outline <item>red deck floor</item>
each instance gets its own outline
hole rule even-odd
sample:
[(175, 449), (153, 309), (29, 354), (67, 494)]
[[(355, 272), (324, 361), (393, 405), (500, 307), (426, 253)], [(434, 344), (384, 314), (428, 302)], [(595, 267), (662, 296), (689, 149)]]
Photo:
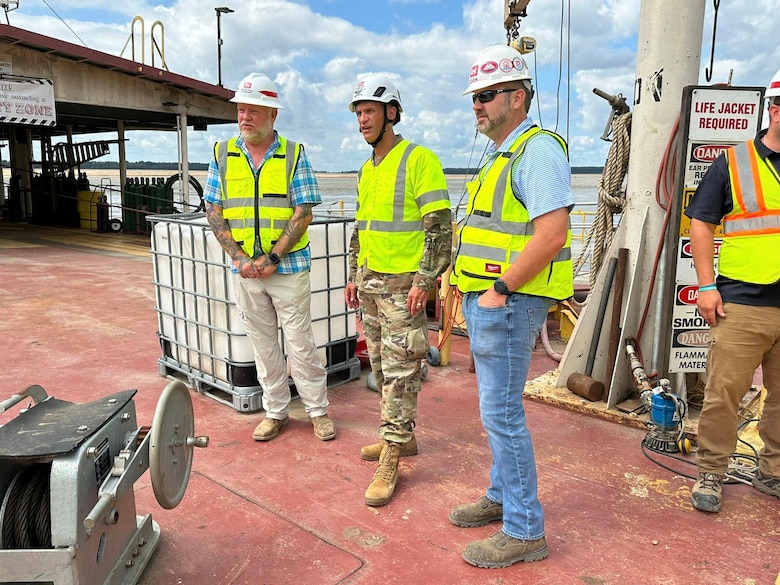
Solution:
[[(468, 372), (467, 344), (461, 337), (453, 344), (452, 365), (430, 369), (420, 397), (417, 433), (421, 454), (401, 460), (399, 485), (392, 503), (379, 509), (365, 506), (363, 495), (377, 464), (360, 460), (359, 447), (374, 440), (379, 417), (379, 396), (366, 388), (364, 378), (330, 390), (330, 413), (337, 425), (339, 436), (331, 442), (316, 441), (299, 401), (294, 402), (291, 423), (270, 443), (254, 443), (250, 434), (262, 413), (243, 414), (200, 394), (192, 393), (198, 434), (210, 436), (210, 447), (196, 451), (188, 490), (179, 507), (164, 511), (156, 502), (147, 472), (135, 485), (138, 514), (150, 513), (163, 530), (160, 544), (139, 582), (144, 585), (412, 584), (682, 585), (703, 584), (780, 585), (780, 501), (739, 483), (726, 486), (723, 512), (712, 516), (691, 509), (689, 501), (690, 480), (657, 466), (640, 452), (644, 430), (527, 399), (527, 416), (534, 439), (550, 554), (546, 561), (494, 570), (473, 568), (459, 554), (466, 542), (491, 535), (500, 524), (468, 529), (452, 526), (447, 518), (451, 507), (480, 497), (486, 485), (490, 454), (479, 419), (474, 375)], [(0, 400), (34, 383), (58, 398), (81, 403), (134, 387), (139, 426), (151, 424), (158, 396), (169, 381), (158, 374), (159, 343), (148, 241), (141, 236), (85, 235), (72, 231), (0, 225), (0, 334), (4, 340)], [(556, 366), (541, 350), (535, 358), (533, 376)], [(692, 475), (694, 468), (679, 462), (675, 468)], [(0, 415), (0, 424), (7, 422), (14, 411)]]

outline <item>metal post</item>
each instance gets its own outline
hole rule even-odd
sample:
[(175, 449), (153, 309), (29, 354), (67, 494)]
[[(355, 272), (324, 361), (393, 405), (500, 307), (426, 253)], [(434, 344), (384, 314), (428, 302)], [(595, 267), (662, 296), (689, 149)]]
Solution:
[(234, 12), (234, 10), (225, 6), (217, 7), (215, 9), (217, 20), (217, 42), (218, 64), (218, 85), (222, 88), (221, 59), (221, 48), (223, 42), (221, 36), (221, 15)]
[[(697, 83), (699, 69), (701, 36), (703, 29), (705, 7), (703, 2), (690, 2), (678, 6), (674, 0), (643, 0), (641, 4), (631, 138), (631, 149), (626, 194), (626, 206), (607, 257), (615, 256), (621, 246), (629, 249), (625, 300), (621, 326), (625, 336), (635, 335), (646, 302), (650, 303), (641, 343), (641, 354), (650, 360), (648, 370), (657, 367), (659, 324), (656, 318), (659, 308), (656, 302), (663, 288), (662, 281), (656, 280), (654, 297), (648, 299), (652, 268), (664, 221), (664, 211), (655, 202), (655, 185), (658, 166), (647, 161), (661, 161), (665, 147), (680, 112), (683, 87)], [(570, 373), (583, 372), (593, 329), (597, 325), (595, 313), (600, 296), (611, 294), (605, 286), (606, 270), (602, 270), (590, 294), (591, 300), (579, 317), (577, 325), (561, 362), (557, 386), (564, 386)], [(630, 371), (624, 352), (619, 352), (612, 377), (612, 389), (608, 388), (607, 405), (610, 409), (631, 393)], [(606, 379), (607, 338), (599, 343), (593, 375), (595, 379)]]

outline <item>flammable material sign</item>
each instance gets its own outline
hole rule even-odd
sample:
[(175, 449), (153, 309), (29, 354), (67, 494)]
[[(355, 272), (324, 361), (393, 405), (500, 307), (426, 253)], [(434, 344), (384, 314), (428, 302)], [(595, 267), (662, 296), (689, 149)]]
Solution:
[(697, 285), (686, 285), (682, 284), (675, 287), (675, 300), (672, 318), (672, 334), (668, 368), (670, 373), (683, 372), (698, 372), (705, 371), (708, 352), (709, 332), (709, 326), (697, 310), (698, 289)]
[[(697, 278), (692, 253), (690, 238), (684, 237), (680, 237), (678, 244), (678, 253), (676, 267), (676, 283), (682, 284), (697, 283)], [(722, 238), (714, 238), (713, 263), (715, 272), (717, 275), (719, 252), (722, 242)]]

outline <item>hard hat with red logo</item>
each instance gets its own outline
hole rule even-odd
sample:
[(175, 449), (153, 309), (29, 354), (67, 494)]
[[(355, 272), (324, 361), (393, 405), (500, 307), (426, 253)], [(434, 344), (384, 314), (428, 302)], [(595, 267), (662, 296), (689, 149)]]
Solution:
[(360, 79), (354, 89), (352, 98), (349, 104), (350, 111), (354, 112), (356, 103), (362, 101), (374, 101), (386, 104), (396, 103), (399, 112), (403, 111), (401, 104), (400, 93), (395, 85), (387, 75), (375, 74)]
[(499, 83), (514, 81), (531, 80), (532, 76), (525, 61), (518, 50), (510, 46), (504, 45), (493, 45), (482, 50), (471, 68), (469, 76), (469, 84), (463, 94), (473, 93)]
[(244, 77), (239, 83), (234, 97), (229, 100), (235, 103), (243, 103), (256, 105), (279, 109), (285, 109), (279, 102), (277, 90), (275, 84), (266, 75), (257, 73), (252, 73)]
[(778, 70), (773, 77), (770, 82), (764, 97), (771, 100), (775, 98), (780, 97), (780, 70)]

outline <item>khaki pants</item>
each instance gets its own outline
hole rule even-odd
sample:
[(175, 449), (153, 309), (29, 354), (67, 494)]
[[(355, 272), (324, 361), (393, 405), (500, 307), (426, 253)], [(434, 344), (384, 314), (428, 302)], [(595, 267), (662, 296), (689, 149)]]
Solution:
[(310, 275), (308, 270), (292, 274), (275, 273), (263, 279), (246, 279), (234, 274), (233, 282), (238, 311), (253, 347), (258, 379), (263, 388), (262, 404), (268, 418), (283, 419), (288, 415), (291, 396), (288, 380), (288, 369), (278, 338), (277, 321), (283, 332), (287, 351), (287, 362), (298, 393), (309, 417), (321, 416), (327, 413), (327, 375), (319, 357), (312, 329), (310, 305)]
[(729, 457), (736, 448), (739, 403), (750, 388), (755, 371), (761, 364), (763, 375), (763, 383), (767, 390), (762, 417), (757, 429), (764, 445), (759, 454), (761, 472), (772, 477), (780, 477), (780, 307), (759, 307), (728, 303), (724, 303), (725, 318), (720, 318), (710, 332), (710, 346), (707, 364), (708, 381), (705, 390), (704, 402), (698, 426), (698, 441), (697, 464), (700, 472), (723, 474), (727, 471)]

